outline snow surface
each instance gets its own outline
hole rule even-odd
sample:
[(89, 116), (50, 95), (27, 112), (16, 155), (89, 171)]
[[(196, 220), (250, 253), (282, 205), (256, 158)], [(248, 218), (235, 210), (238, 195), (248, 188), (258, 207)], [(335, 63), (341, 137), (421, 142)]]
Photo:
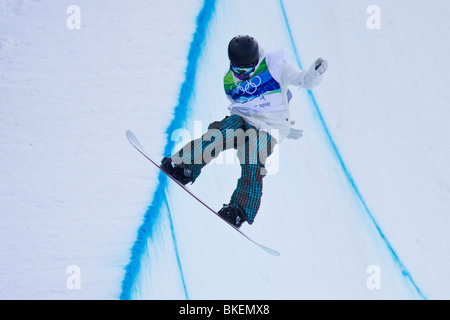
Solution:
[[(448, 271), (450, 246), (450, 154), (449, 150), (450, 88), (450, 2), (444, 0), (378, 1), (354, 0), (340, 1), (252, 0), (182, 1), (75, 1), (0, 0), (0, 262), (0, 299), (450, 299)], [(281, 251), (281, 257), (270, 256), (221, 222), (174, 184), (163, 179), (157, 169), (133, 149), (124, 136), (126, 129), (132, 129), (148, 152), (158, 158), (168, 149), (182, 144), (170, 129), (186, 129), (184, 139), (201, 135), (209, 123), (227, 116), (227, 101), (222, 90), (222, 77), (227, 65), (226, 45), (237, 34), (252, 34), (267, 51), (286, 48), (293, 63), (306, 68), (320, 55), (329, 61), (329, 68), (321, 85), (312, 92), (293, 90), (292, 112), (298, 128), (305, 130), (303, 139), (283, 142), (271, 158), (270, 174), (265, 179), (263, 203), (253, 226), (243, 225), (242, 230), (257, 241)], [(228, 202), (241, 170), (230, 151), (205, 168), (200, 178), (190, 188), (216, 209)], [(81, 8), (81, 30), (67, 29), (67, 8), (74, 3)], [(381, 29), (367, 29), (367, 8), (375, 3), (381, 10)], [(68, 266), (79, 266), (81, 289), (70, 289)], [(380, 288), (370, 289), (367, 284), (373, 265), (380, 270)], [(207, 19), (196, 19), (203, 7), (213, 11)], [(176, 106), (186, 108), (186, 114), (175, 111)]]

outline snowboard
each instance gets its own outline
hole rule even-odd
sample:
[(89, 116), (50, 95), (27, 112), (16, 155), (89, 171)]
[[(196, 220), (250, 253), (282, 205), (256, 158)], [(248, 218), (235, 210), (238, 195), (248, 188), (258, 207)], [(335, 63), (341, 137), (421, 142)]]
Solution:
[(151, 158), (144, 149), (141, 144), (131, 130), (127, 130), (126, 135), (129, 141), (137, 151), (143, 155), (147, 159), (160, 170), (179, 186), (207, 209), (213, 213), (241, 235), (268, 253), (275, 256), (280, 256), (280, 253), (278, 251), (265, 246), (255, 241), (248, 236), (240, 230), (223, 218), (213, 209), (191, 191), (184, 185), (179, 182), (161, 168), (160, 165)]

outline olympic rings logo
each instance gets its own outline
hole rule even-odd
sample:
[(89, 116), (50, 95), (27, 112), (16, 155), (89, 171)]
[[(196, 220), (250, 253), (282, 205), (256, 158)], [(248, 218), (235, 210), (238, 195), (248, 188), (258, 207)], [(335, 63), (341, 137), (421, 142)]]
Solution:
[(246, 93), (251, 95), (252, 94), (256, 93), (256, 92), (262, 81), (260, 77), (258, 76), (254, 76), (256, 77), (252, 77), (249, 81), (247, 81), (245, 86), (237, 85), (236, 88), (232, 89), (233, 85), (230, 86), (230, 90), (232, 90), (232, 94), (244, 94)]

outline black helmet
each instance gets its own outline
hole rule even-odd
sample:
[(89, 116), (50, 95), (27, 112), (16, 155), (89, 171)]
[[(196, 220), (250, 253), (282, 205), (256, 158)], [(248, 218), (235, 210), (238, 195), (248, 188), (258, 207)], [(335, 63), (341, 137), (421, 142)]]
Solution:
[(240, 35), (233, 38), (230, 42), (228, 46), (228, 54), (231, 64), (239, 67), (254, 66), (258, 63), (259, 59), (259, 48), (258, 43), (253, 37), (246, 35), (244, 36)]

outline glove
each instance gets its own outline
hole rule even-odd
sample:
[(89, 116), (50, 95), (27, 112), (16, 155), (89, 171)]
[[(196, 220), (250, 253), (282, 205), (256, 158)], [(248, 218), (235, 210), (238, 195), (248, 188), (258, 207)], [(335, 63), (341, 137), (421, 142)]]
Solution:
[(320, 75), (324, 73), (327, 69), (328, 68), (328, 64), (327, 61), (322, 58), (318, 58), (315, 62), (315, 69)]
[(296, 140), (302, 137), (303, 135), (303, 130), (299, 129), (290, 128), (290, 131), (288, 135), (287, 136), (288, 139), (291, 139)]

